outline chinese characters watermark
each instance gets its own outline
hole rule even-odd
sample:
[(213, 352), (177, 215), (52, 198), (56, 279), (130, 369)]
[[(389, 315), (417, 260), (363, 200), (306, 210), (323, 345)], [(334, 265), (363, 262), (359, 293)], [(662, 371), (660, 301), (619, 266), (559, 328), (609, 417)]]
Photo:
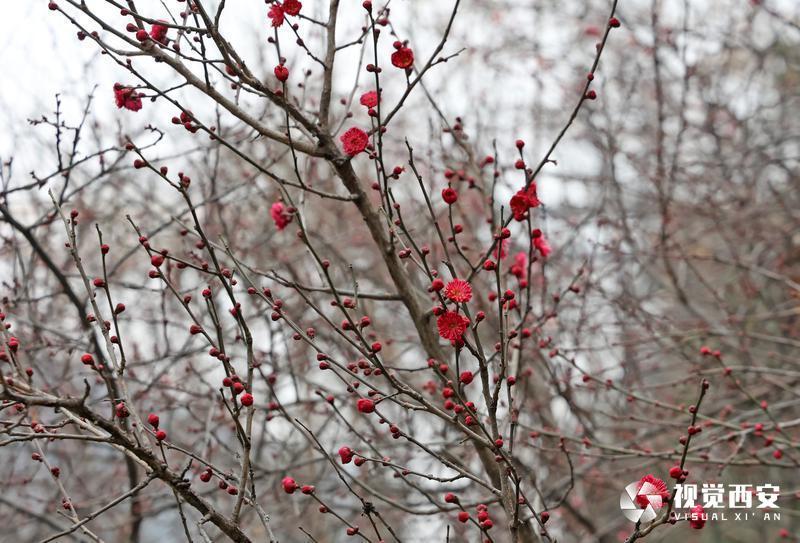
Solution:
[[(720, 483), (703, 483), (702, 485), (694, 484), (676, 484), (673, 506), (671, 516), (677, 520), (695, 520), (695, 516), (702, 515), (702, 520), (748, 520), (752, 519), (771, 520), (780, 520), (781, 516), (778, 500), (780, 496), (780, 487), (769, 483), (759, 484), (737, 483), (726, 484)], [(661, 498), (641, 482), (635, 482), (626, 486), (620, 498), (620, 508), (625, 516), (633, 522), (649, 522), (655, 519), (662, 506)], [(697, 512), (696, 506), (702, 506), (701, 513)]]

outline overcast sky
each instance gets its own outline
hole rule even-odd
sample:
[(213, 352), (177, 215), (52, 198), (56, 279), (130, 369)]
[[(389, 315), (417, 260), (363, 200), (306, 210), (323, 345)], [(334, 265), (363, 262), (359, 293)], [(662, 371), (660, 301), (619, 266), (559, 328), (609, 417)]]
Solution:
[[(53, 112), (55, 93), (64, 95), (63, 108), (73, 121), (85, 104), (85, 97), (95, 85), (99, 87), (93, 113), (102, 121), (143, 124), (153, 115), (121, 115), (114, 106), (109, 87), (117, 80), (126, 81), (130, 78), (109, 59), (100, 55), (91, 40), (81, 42), (76, 39), (76, 30), (61, 15), (47, 10), (47, 0), (0, 0), (0, 56), (4, 77), (0, 90), (0, 156), (4, 160), (15, 154), (15, 181), (27, 180), (27, 171), (43, 167), (41, 149), (31, 143), (47, 134), (43, 130), (32, 131), (25, 120)], [(452, 46), (501, 43), (512, 38), (497, 35), (492, 29), (506, 28), (510, 19), (527, 34), (534, 29), (541, 38), (541, 57), (552, 60), (552, 65), (541, 71), (548, 79), (537, 99), (573, 103), (574, 95), (564, 99), (563, 88), (570, 89), (576, 73), (557, 63), (569, 52), (573, 66), (581, 66), (592, 58), (593, 39), (581, 39), (583, 28), (554, 24), (563, 13), (577, 18), (584, 1), (557, 3), (542, 17), (553, 17), (530, 25), (530, 0), (497, 2), (491, 20), (474, 20), (470, 10), (462, 9)], [(476, 117), (487, 114), (497, 115), (514, 109), (500, 105), (507, 102), (513, 106), (531, 99), (530, 74), (533, 64), (523, 65), (519, 72), (506, 74), (507, 81), (484, 81), (481, 68), (498, 59), (471, 55), (469, 49), (455, 62), (436, 68), (426, 80), (451, 117), (467, 109), (459, 100), (479, 100)], [(411, 0), (394, 0), (393, 23), (420, 50), (431, 49), (437, 40), (429, 33), (440, 31), (452, 2), (415, 2)], [(237, 47), (244, 43), (248, 59), (265, 53), (266, 9), (260, 0), (229, 2), (229, 10), (223, 20), (223, 29), (235, 38)], [(800, 3), (795, 0), (762, 0), (772, 8), (796, 19), (800, 13)], [(620, 0), (619, 12), (623, 20), (637, 8), (649, 4), (649, 0)], [(139, 9), (149, 14), (164, 14), (160, 0), (138, 0)], [(693, 21), (698, 35), (714, 34), (715, 20), (706, 18)], [(304, 9), (317, 13), (327, 3), (320, 0), (306, 0)], [(708, 0), (692, 5), (697, 10), (713, 9), (715, 3), (730, 5), (722, 0)], [(610, 42), (610, 48), (624, 48), (630, 34), (622, 33)], [(588, 20), (600, 20), (605, 9), (603, 1), (591, 4), (604, 10), (589, 13)], [(510, 145), (516, 137), (529, 138), (530, 134), (500, 134), (508, 140), (500, 144)], [(552, 139), (552, 126), (538, 134), (544, 144)], [(342, 69), (340, 73), (347, 75), (346, 85), (352, 85), (352, 70)], [(425, 6), (425, 20), (417, 18), (420, 6)], [(89, 1), (90, 6), (105, 7), (105, 1)], [(584, 157), (574, 163), (591, 166)], [(744, 9), (750, 9), (748, 0), (740, 0)], [(349, 35), (353, 29), (343, 28), (340, 33)], [(360, 10), (346, 12), (361, 17)], [(683, 6), (683, 0), (675, 0), (675, 6)], [(602, 67), (597, 85), (602, 85)], [(720, 12), (719, 25), (726, 19)], [(124, 22), (117, 12), (111, 15)], [(347, 59), (337, 64), (347, 67)], [(519, 126), (518, 118), (509, 120)], [(634, 32), (634, 24), (625, 29)], [(505, 24), (497, 18), (507, 17)]]

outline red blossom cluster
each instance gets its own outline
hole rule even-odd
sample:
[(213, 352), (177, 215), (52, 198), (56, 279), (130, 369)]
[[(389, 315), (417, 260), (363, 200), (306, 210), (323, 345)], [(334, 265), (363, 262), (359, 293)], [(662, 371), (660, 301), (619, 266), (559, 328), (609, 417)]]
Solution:
[(169, 29), (165, 21), (161, 21), (163, 24), (156, 23), (151, 26), (150, 37), (155, 41), (163, 45), (167, 45), (167, 34)]
[(303, 4), (297, 0), (284, 0), (283, 2), (275, 1), (271, 3), (268, 12), (268, 17), (271, 22), (271, 26), (277, 28), (282, 26), (285, 20), (286, 15), (293, 16), (299, 15)]
[(539, 206), (540, 202), (537, 195), (535, 182), (531, 182), (528, 187), (517, 192), (511, 199), (509, 205), (513, 214), (513, 218), (517, 221), (523, 221), (527, 216), (529, 210)]
[(278, 230), (283, 230), (292, 222), (293, 216), (282, 202), (274, 202), (270, 208), (270, 215), (275, 225)]
[(365, 151), (369, 143), (369, 138), (366, 132), (357, 127), (353, 127), (344, 132), (340, 137), (344, 151), (348, 156), (353, 157)]
[(142, 107), (141, 95), (134, 88), (125, 86), (119, 83), (115, 83), (113, 87), (116, 105), (120, 109), (124, 108), (135, 112), (140, 110)]
[(411, 68), (414, 62), (414, 54), (412, 50), (400, 41), (394, 43), (395, 50), (391, 56), (391, 62), (395, 67), (407, 70)]

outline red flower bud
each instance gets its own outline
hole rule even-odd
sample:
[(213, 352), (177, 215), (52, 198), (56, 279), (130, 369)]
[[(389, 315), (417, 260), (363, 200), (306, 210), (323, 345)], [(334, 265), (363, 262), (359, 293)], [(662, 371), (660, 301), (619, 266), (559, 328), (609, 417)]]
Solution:
[(344, 446), (339, 449), (338, 453), (341, 459), (341, 464), (346, 464), (350, 463), (352, 459), (354, 454), (352, 450), (348, 446)]
[(370, 413), (374, 412), (375, 408), (375, 404), (374, 404), (373, 400), (365, 398), (360, 398), (357, 402), (357, 408), (359, 412), (364, 413)]
[(287, 494), (291, 494), (295, 492), (298, 488), (297, 484), (293, 478), (287, 476), (283, 478), (282, 482), (282, 486), (284, 490)]
[(279, 65), (274, 68), (274, 75), (279, 81), (284, 82), (288, 80), (289, 74), (289, 69), (282, 65)]

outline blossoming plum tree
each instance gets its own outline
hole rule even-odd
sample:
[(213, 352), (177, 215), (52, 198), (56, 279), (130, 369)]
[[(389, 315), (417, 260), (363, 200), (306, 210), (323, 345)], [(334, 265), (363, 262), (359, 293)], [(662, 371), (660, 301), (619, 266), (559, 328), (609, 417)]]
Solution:
[[(0, 214), (12, 280), (4, 282), (0, 452), (5, 456), (0, 516), (17, 530), (16, 540), (175, 541), (469, 541), (484, 542), (685, 540), (686, 531), (707, 526), (700, 504), (682, 521), (674, 515), (675, 484), (736, 478), (788, 480), (800, 464), (796, 388), (800, 374), (789, 362), (799, 347), (796, 191), (796, 158), (782, 152), (796, 141), (796, 121), (773, 118), (773, 103), (743, 116), (733, 105), (699, 100), (719, 64), (689, 66), (691, 8), (598, 0), (575, 25), (586, 42), (544, 136), (521, 137), (529, 121), (517, 110), (508, 132), (472, 137), (467, 127), (492, 111), (452, 115), (430, 82), (469, 59), (472, 36), (458, 21), (501, 8), (451, 1), (431, 40), (397, 22), (408, 5), (384, 2), (269, 0), (259, 10), (257, 50), (241, 46), (230, 0), (171, 0), (165, 3), (59, 0), (46, 5), (119, 72), (118, 82), (98, 87), (78, 123), (46, 116), (31, 123), (55, 131), (57, 165), (50, 175), (34, 171), (34, 183), (4, 182)], [(553, 186), (581, 140), (602, 157), (584, 203), (558, 205)], [(92, 102), (115, 104), (120, 119), (146, 119), (147, 126), (85, 141)], [(759, 55), (784, 59), (787, 72), (768, 84), (780, 107), (796, 99), (785, 85), (799, 75), (798, 60), (777, 46)], [(659, 512), (653, 522), (629, 524), (615, 504), (629, 482), (638, 480), (636, 505)], [(793, 23), (760, 2), (750, 8), (781, 30)], [(656, 120), (638, 124), (623, 115), (633, 102)], [(733, 144), (748, 137), (758, 140), (752, 157), (730, 151)], [(626, 59), (626, 48), (651, 70), (644, 82)], [(763, 189), (741, 172), (770, 171)], [(520, 1), (519, 16), (543, 14)], [(734, 208), (749, 219), (744, 226), (730, 216)], [(21, 197), (37, 217), (19, 212)], [(661, 22), (680, 11), (684, 23)], [(426, 142), (422, 119), (433, 127)]]

